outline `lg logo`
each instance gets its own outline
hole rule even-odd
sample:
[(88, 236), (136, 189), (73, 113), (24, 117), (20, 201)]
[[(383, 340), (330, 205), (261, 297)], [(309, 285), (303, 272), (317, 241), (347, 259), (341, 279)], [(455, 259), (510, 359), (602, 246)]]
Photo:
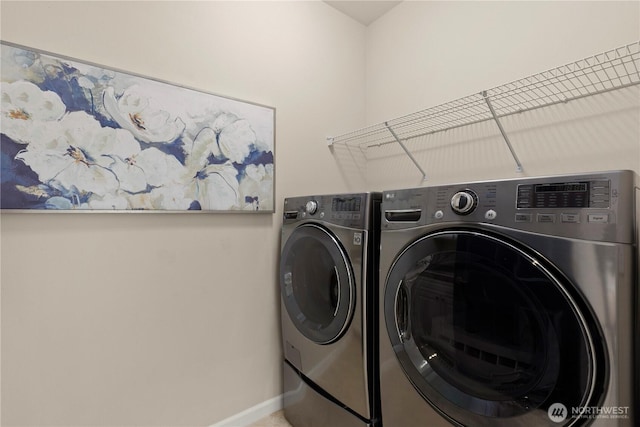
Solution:
[(560, 403), (554, 403), (549, 407), (548, 412), (548, 416), (550, 420), (556, 423), (560, 423), (566, 420), (568, 413), (566, 406)]

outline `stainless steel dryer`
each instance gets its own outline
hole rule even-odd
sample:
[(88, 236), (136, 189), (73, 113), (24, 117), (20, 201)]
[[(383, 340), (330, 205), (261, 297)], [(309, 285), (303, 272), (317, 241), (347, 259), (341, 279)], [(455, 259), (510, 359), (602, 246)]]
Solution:
[(444, 426), (632, 426), (640, 420), (633, 413), (634, 344), (634, 312), (637, 308), (637, 176), (631, 171), (608, 172), (487, 182), (477, 182), (385, 192), (382, 200), (380, 330), (380, 375), (382, 420), (387, 427)]
[(279, 278), (281, 295), (282, 332), (284, 355), (284, 409), (286, 418), (296, 427), (321, 426), (372, 426), (378, 424), (379, 402), (377, 343), (378, 333), (377, 302), (377, 287), (380, 210), (381, 193), (363, 193), (285, 198)]

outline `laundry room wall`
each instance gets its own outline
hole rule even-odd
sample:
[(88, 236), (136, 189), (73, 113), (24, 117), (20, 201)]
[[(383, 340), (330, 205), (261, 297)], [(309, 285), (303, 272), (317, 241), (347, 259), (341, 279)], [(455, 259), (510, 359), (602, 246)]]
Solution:
[(277, 270), (282, 202), (285, 196), (346, 191), (350, 189), (325, 144), (327, 124), (350, 128), (365, 124), (365, 27), (321, 2), (236, 2), (1, 1), (1, 39), (7, 41), (215, 93), (276, 107), (276, 214), (103, 214), (1, 213), (1, 425), (5, 426), (206, 426), (281, 395), (281, 359)]
[[(404, 1), (367, 28), (367, 125), (372, 125), (442, 104), (640, 40), (640, 2), (599, 1), (544, 2), (532, 1), (497, 2), (483, 1)], [(640, 86), (504, 118), (502, 124), (524, 168), (520, 174), (494, 121), (443, 132), (405, 142), (427, 174), (427, 180), (423, 182), (421, 173), (396, 144), (362, 150), (338, 146), (333, 152), (339, 162), (356, 155), (370, 188), (386, 189), (430, 185), (439, 183), (613, 169), (633, 169), (640, 172)], [(342, 128), (335, 134), (357, 130)]]

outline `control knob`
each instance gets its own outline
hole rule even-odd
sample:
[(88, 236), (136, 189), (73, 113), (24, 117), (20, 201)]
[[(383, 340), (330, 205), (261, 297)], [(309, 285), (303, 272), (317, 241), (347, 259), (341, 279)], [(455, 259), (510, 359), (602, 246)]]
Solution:
[(308, 214), (312, 215), (316, 212), (318, 208), (318, 204), (317, 201), (313, 200), (309, 200), (306, 204), (305, 206), (305, 210)]
[(467, 215), (471, 213), (476, 208), (478, 199), (476, 194), (470, 190), (464, 190), (456, 193), (452, 196), (451, 200), (451, 204), (452, 210), (456, 213), (460, 215)]

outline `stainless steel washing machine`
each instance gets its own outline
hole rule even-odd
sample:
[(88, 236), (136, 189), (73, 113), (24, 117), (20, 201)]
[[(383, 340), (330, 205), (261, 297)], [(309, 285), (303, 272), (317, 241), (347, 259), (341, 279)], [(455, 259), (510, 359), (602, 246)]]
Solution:
[(379, 400), (377, 342), (378, 272), (380, 208), (381, 193), (363, 193), (285, 198), (279, 277), (281, 296), (281, 312), (284, 361), (284, 409), (286, 418), (296, 427), (323, 426), (378, 426)]
[(631, 170), (458, 184), (383, 192), (381, 236), (380, 357), (381, 414), (385, 427), (446, 426), (634, 426), (633, 382), (637, 361), (634, 351), (634, 312), (638, 307), (637, 278), (638, 178)]

